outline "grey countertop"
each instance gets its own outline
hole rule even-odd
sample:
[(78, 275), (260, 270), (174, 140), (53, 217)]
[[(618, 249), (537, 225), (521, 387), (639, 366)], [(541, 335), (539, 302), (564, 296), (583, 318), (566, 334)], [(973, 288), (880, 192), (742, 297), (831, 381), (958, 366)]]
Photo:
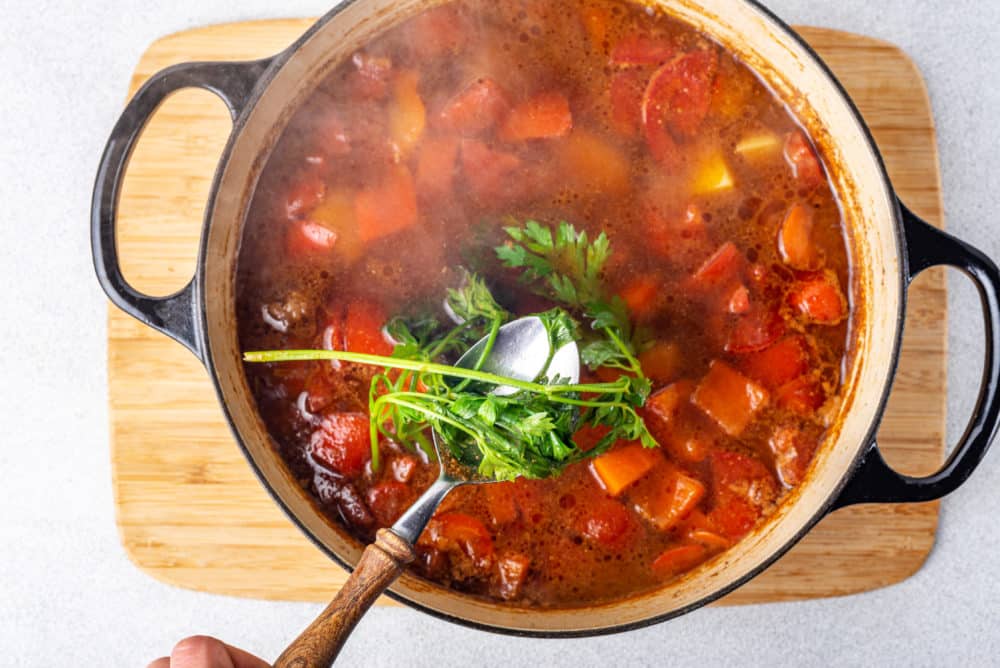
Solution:
[[(242, 600), (178, 590), (154, 581), (130, 564), (118, 542), (111, 499), (106, 396), (105, 299), (94, 280), (89, 251), (88, 214), (90, 191), (99, 154), (120, 108), (132, 69), (148, 43), (165, 34), (198, 25), (256, 18), (318, 15), (326, 4), (304, 0), (177, 0), (161, 3), (102, 0), (91, 2), (6, 0), (0, 53), (7, 64), (0, 85), (0, 190), (6, 213), (0, 250), (0, 334), (5, 354), (0, 381), (0, 666), (143, 666), (186, 634), (211, 633), (269, 658), (319, 610), (313, 605)], [(1000, 525), (1000, 453), (994, 452), (966, 485), (944, 502), (937, 545), (922, 571), (904, 583), (862, 595), (803, 603), (705, 609), (676, 621), (623, 636), (557, 641), (515, 639), (464, 629), (403, 609), (376, 609), (364, 620), (345, 652), (343, 665), (765, 665), (984, 665), (1000, 663)], [(882, 38), (908, 51), (926, 76), (938, 125), (948, 228), (996, 258), (1000, 257), (1000, 219), (994, 199), (1000, 191), (997, 157), (1000, 146), (1000, 4), (994, 0), (937, 2), (902, 0), (772, 0), (771, 7), (790, 22), (838, 28)], [(982, 329), (975, 293), (964, 280), (951, 280), (949, 434), (957, 436), (973, 402), (981, 367)]]

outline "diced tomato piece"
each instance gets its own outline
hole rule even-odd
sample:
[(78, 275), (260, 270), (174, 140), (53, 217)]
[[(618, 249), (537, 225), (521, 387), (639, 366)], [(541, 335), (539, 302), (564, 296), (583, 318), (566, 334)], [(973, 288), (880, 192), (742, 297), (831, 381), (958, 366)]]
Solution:
[(835, 274), (828, 271), (818, 278), (798, 282), (792, 288), (788, 296), (789, 304), (803, 315), (807, 322), (822, 325), (837, 325), (847, 318), (848, 312), (848, 305)]
[(411, 491), (408, 485), (396, 481), (384, 481), (376, 484), (367, 490), (366, 498), (367, 504), (374, 515), (379, 525), (383, 527), (390, 526), (400, 517), (410, 504), (411, 500)]
[(648, 78), (644, 71), (637, 69), (629, 69), (614, 74), (611, 80), (609, 91), (611, 108), (611, 118), (616, 130), (627, 136), (633, 136), (637, 134), (641, 126), (641, 112), (643, 97)]
[(335, 247), (338, 237), (337, 233), (318, 223), (310, 220), (298, 220), (292, 222), (288, 230), (287, 247), (290, 256), (297, 257), (327, 253)]
[(637, 512), (661, 531), (669, 531), (679, 524), (698, 504), (706, 494), (705, 486), (699, 481), (664, 461), (660, 464), (651, 476), (640, 483), (628, 496), (633, 503)]
[(745, 285), (739, 284), (732, 292), (728, 300), (728, 313), (736, 315), (743, 315), (748, 313), (751, 307), (749, 291)]
[(768, 309), (760, 307), (752, 309), (744, 315), (738, 317), (731, 330), (725, 348), (727, 352), (741, 354), (759, 351), (765, 349), (783, 336), (786, 330), (786, 325), (779, 312), (775, 309)]
[(709, 457), (709, 466), (712, 479), (713, 504), (708, 519), (718, 532), (730, 539), (739, 539), (754, 527), (767, 506), (774, 502), (778, 491), (774, 478), (763, 463), (747, 455), (729, 451), (717, 450)]
[(752, 378), (773, 389), (780, 387), (805, 373), (809, 368), (810, 357), (808, 344), (802, 335), (795, 334), (784, 338), (764, 350), (746, 355), (740, 363), (741, 370)]
[(690, 570), (704, 561), (708, 555), (706, 548), (700, 544), (688, 544), (667, 549), (656, 558), (652, 564), (653, 571), (662, 576), (674, 576)]
[(599, 443), (610, 431), (610, 427), (603, 425), (594, 426), (590, 425), (585, 425), (576, 431), (573, 437), (573, 441), (577, 447), (583, 452), (588, 452), (594, 449)]
[(693, 288), (704, 293), (709, 292), (738, 284), (742, 272), (746, 265), (745, 257), (732, 242), (726, 242), (694, 273), (689, 282)]
[(413, 477), (419, 465), (417, 458), (411, 455), (399, 455), (393, 458), (390, 465), (390, 469), (392, 473), (393, 479), (401, 483), (408, 483)]
[(619, 295), (626, 305), (630, 313), (640, 318), (650, 314), (656, 308), (660, 290), (660, 282), (650, 276), (642, 276), (631, 281), (620, 291)]
[(769, 446), (774, 456), (775, 466), (778, 476), (782, 483), (789, 487), (793, 487), (801, 483), (804, 477), (818, 444), (818, 439), (793, 425), (779, 425), (774, 431), (769, 441)]
[(386, 356), (391, 354), (394, 348), (384, 331), (387, 318), (383, 310), (376, 303), (354, 300), (348, 303), (344, 316), (341, 330), (343, 338), (343, 348), (338, 348), (347, 351)]
[(371, 446), (369, 422), (368, 416), (360, 413), (332, 413), (323, 418), (318, 429), (312, 433), (309, 448), (309, 454), (312, 461), (336, 473), (349, 477), (355, 477), (361, 474), (365, 466), (371, 457)]
[(673, 422), (680, 414), (683, 408), (690, 404), (690, 397), (695, 388), (695, 384), (689, 380), (683, 380), (672, 384), (650, 396), (645, 405), (646, 412), (653, 414), (656, 418), (665, 424)]
[(587, 5), (581, 9), (580, 18), (589, 39), (592, 49), (601, 52), (606, 51), (609, 25), (612, 19), (611, 9), (605, 4), (600, 2)]
[(403, 165), (399, 165), (387, 172), (383, 181), (378, 185), (359, 191), (355, 198), (355, 213), (360, 241), (367, 243), (380, 239), (415, 225), (418, 219), (416, 195), (412, 176), (408, 168)]
[(573, 127), (573, 119), (567, 97), (559, 92), (547, 92), (535, 96), (515, 106), (507, 117), (500, 130), (500, 136), (504, 141), (513, 142), (561, 137), (567, 135)]
[(784, 155), (787, 161), (791, 167), (796, 178), (807, 188), (813, 188), (821, 184), (825, 178), (822, 166), (813, 148), (803, 131), (797, 129), (786, 138)]
[(467, 44), (469, 37), (473, 32), (458, 8), (445, 4), (419, 13), (407, 21), (403, 26), (405, 44), (412, 50), (416, 62), (426, 59), (455, 54)]
[(826, 394), (821, 382), (813, 376), (804, 375), (781, 386), (775, 393), (775, 399), (778, 407), (805, 416), (811, 416), (826, 402)]
[(575, 529), (588, 539), (607, 547), (619, 547), (634, 532), (635, 524), (630, 512), (620, 501), (595, 494), (585, 505), (578, 505), (579, 511), (575, 517)]
[(644, 375), (656, 383), (663, 384), (676, 379), (682, 363), (682, 351), (679, 345), (673, 342), (658, 342), (638, 355), (638, 360)]
[(643, 34), (633, 34), (624, 38), (613, 47), (611, 54), (611, 61), (617, 65), (659, 65), (674, 57), (677, 52), (677, 47), (666, 39)]
[(520, 594), (529, 571), (531, 562), (529, 558), (523, 554), (511, 553), (499, 558), (497, 563), (499, 578), (499, 594), (502, 599), (507, 600), (517, 598)]
[(644, 476), (662, 459), (662, 454), (655, 450), (644, 448), (641, 444), (634, 442), (617, 447), (609, 452), (592, 460), (591, 469), (604, 488), (612, 496), (617, 496), (634, 483)]
[(499, 200), (517, 197), (523, 189), (523, 184), (518, 184), (518, 179), (523, 178), (523, 174), (519, 174), (522, 166), (521, 159), (510, 153), (494, 150), (481, 142), (473, 140), (462, 141), (461, 156), (464, 175), (474, 195), (488, 204), (497, 204)]
[(673, 149), (665, 138), (668, 133), (677, 138), (688, 138), (696, 135), (708, 111), (712, 96), (712, 87), (718, 67), (718, 51), (711, 47), (689, 52), (666, 63), (653, 74), (644, 93), (642, 108), (642, 120), (648, 143), (654, 158), (669, 167), (675, 164), (676, 156), (670, 154)]
[(600, 194), (607, 196), (626, 193), (631, 188), (631, 175), (629, 161), (620, 149), (602, 137), (589, 131), (577, 129), (560, 142), (555, 149), (559, 171), (559, 178), (565, 182), (567, 186), (579, 192)]
[(750, 423), (755, 415), (767, 404), (769, 396), (767, 390), (721, 361), (713, 361), (708, 372), (692, 395), (692, 402), (720, 425), (725, 432), (731, 436), (739, 436)]
[(448, 101), (438, 115), (439, 125), (443, 128), (465, 134), (476, 134), (490, 129), (498, 125), (508, 114), (510, 107), (505, 93), (495, 81), (489, 78), (481, 78), (472, 82)]
[(351, 57), (354, 68), (348, 76), (347, 83), (354, 96), (367, 99), (384, 99), (388, 93), (389, 80), (392, 74), (392, 61), (386, 57), (375, 56), (361, 52), (357, 52)]
[(417, 190), (420, 195), (435, 198), (444, 198), (451, 194), (455, 174), (458, 151), (458, 142), (452, 138), (426, 138), (421, 144), (415, 175)]
[(315, 173), (304, 171), (289, 190), (286, 196), (286, 216), (291, 220), (304, 216), (324, 199), (326, 192), (326, 185), (322, 177)]
[(703, 529), (693, 529), (687, 533), (687, 538), (692, 541), (700, 544), (710, 551), (719, 551), (728, 549), (731, 545), (731, 541), (715, 532)]
[(788, 211), (780, 227), (778, 237), (778, 250), (785, 264), (797, 270), (816, 270), (820, 265), (822, 260), (812, 237), (813, 227), (813, 212), (808, 206), (802, 203), (796, 203)]
[(473, 516), (457, 512), (447, 512), (436, 516), (432, 519), (425, 533), (429, 538), (429, 542), (439, 549), (448, 551), (458, 548), (480, 569), (489, 568), (492, 564), (494, 553), (494, 546), (492, 536), (484, 524)]

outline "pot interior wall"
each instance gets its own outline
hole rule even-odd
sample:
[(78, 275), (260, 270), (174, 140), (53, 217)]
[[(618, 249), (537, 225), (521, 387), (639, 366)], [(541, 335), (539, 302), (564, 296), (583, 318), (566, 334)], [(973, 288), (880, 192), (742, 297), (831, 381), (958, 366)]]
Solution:
[[(690, 22), (735, 51), (758, 70), (806, 124), (832, 166), (836, 186), (852, 236), (856, 322), (854, 354), (841, 419), (818, 456), (808, 483), (762, 528), (728, 552), (671, 586), (624, 602), (575, 610), (517, 610), (464, 597), (406, 574), (392, 589), (398, 595), (433, 611), (470, 622), (518, 631), (579, 633), (612, 628), (676, 614), (697, 605), (755, 573), (798, 537), (818, 516), (840, 486), (879, 415), (895, 359), (902, 300), (901, 268), (893, 200), (878, 157), (871, 148), (867, 134), (838, 88), (804, 48), (757, 7), (739, 0), (663, 0), (651, 3)], [(209, 351), (221, 397), (251, 461), (279, 500), (318, 543), (347, 563), (355, 563), (362, 547), (325, 519), (282, 465), (258, 416), (242, 370), (235, 324), (235, 264), (243, 221), (257, 179), (269, 151), (292, 111), (321, 77), (374, 33), (429, 3), (412, 0), (356, 0), (334, 11), (292, 51), (247, 117), (221, 174), (204, 249), (203, 281)]]

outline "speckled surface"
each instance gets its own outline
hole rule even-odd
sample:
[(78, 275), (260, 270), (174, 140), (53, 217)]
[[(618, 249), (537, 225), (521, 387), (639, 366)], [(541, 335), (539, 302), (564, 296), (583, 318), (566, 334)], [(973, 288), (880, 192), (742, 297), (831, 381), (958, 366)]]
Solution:
[[(89, 251), (88, 208), (94, 170), (137, 59), (151, 40), (174, 31), (213, 22), (321, 14), (326, 4), (301, 0), (177, 0), (167, 3), (4, 0), (0, 55), (7, 68), (0, 82), (0, 191), (6, 214), (2, 225), (0, 339), (6, 354), (0, 381), (0, 645), (0, 666), (143, 666), (186, 634), (211, 633), (271, 658), (319, 609), (313, 605), (240, 600), (183, 591), (153, 581), (128, 563), (115, 531), (110, 485), (105, 372), (105, 300), (93, 277)], [(623, 636), (567, 641), (520, 640), (467, 630), (402, 609), (377, 609), (364, 620), (343, 655), (342, 665), (388, 666), (709, 665), (990, 665), (1000, 662), (1000, 524), (1000, 453), (992, 452), (972, 480), (943, 504), (938, 543), (924, 568), (912, 579), (888, 589), (835, 600), (703, 610), (673, 622)], [(1000, 219), (995, 202), (1000, 186), (997, 156), (1000, 145), (1000, 4), (992, 0), (915, 3), (911, 0), (771, 0), (770, 7), (788, 21), (856, 31), (896, 43), (912, 56), (927, 78), (939, 133), (948, 228), (996, 258), (1000, 256)], [(951, 281), (950, 435), (956, 437), (973, 402), (980, 372), (982, 331), (975, 293), (963, 279)]]

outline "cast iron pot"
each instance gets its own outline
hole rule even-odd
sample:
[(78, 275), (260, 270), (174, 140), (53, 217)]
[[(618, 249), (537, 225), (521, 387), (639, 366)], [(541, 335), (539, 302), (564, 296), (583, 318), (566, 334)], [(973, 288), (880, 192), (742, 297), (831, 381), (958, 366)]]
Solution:
[[(945, 496), (964, 482), (983, 457), (998, 427), (1000, 364), (997, 360), (1000, 275), (994, 263), (977, 250), (921, 221), (897, 200), (872, 137), (848, 96), (816, 54), (787, 26), (761, 6), (746, 0), (657, 0), (651, 2), (715, 38), (757, 70), (809, 128), (822, 151), (844, 211), (853, 247), (856, 353), (846, 377), (846, 397), (836, 426), (819, 452), (808, 479), (772, 519), (732, 549), (671, 586), (619, 602), (564, 610), (516, 609), (468, 597), (404, 573), (389, 595), (415, 608), (466, 625), (515, 634), (545, 636), (583, 636), (630, 629), (676, 617), (723, 596), (766, 569), (827, 514), (840, 507), (860, 503), (925, 502)], [(254, 62), (182, 64), (158, 73), (136, 94), (114, 128), (98, 171), (92, 211), (92, 244), (98, 279), (113, 303), (131, 315), (188, 347), (206, 365), (234, 434), (255, 473), (292, 520), (331, 558), (347, 569), (357, 562), (363, 546), (324, 517), (285, 469), (259, 417), (243, 373), (235, 323), (235, 269), (243, 225), (258, 176), (289, 117), (324, 75), (376, 33), (434, 2), (424, 0), (348, 0), (327, 14), (290, 48), (273, 58)], [(131, 152), (147, 120), (168, 95), (187, 86), (208, 89), (224, 100), (235, 122), (207, 204), (196, 275), (184, 289), (164, 299), (145, 296), (128, 285), (120, 272), (116, 248), (116, 215), (122, 180)], [(907, 286), (919, 272), (938, 264), (963, 270), (977, 285), (986, 319), (985, 370), (979, 397), (967, 429), (940, 472), (922, 479), (897, 474), (882, 459), (875, 438), (896, 368), (903, 329)]]

